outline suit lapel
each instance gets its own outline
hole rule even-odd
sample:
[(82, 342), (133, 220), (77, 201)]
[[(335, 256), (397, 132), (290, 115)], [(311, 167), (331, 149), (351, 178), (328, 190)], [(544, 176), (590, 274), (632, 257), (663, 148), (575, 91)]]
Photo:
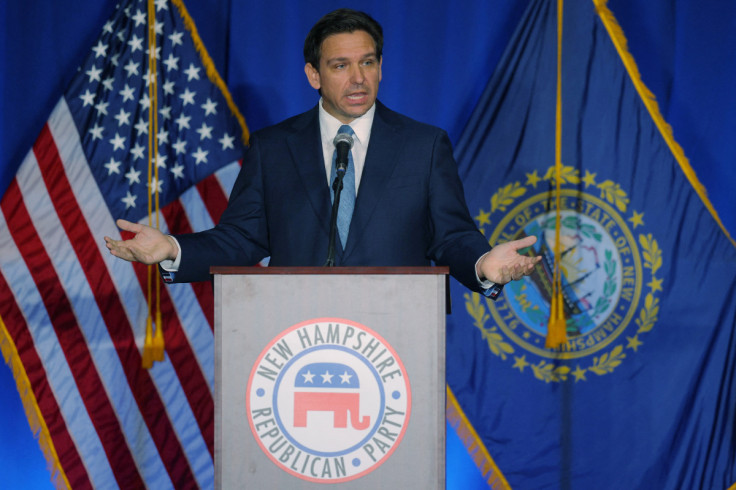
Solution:
[(377, 205), (382, 199), (387, 184), (397, 164), (396, 154), (401, 146), (401, 139), (398, 124), (390, 120), (390, 112), (377, 100), (375, 114), (371, 132), (370, 140), (359, 188), (345, 251), (347, 256), (361, 242), (364, 229)]
[[(331, 203), (325, 170), (319, 125), (318, 108), (314, 109), (305, 114), (305, 118), (299, 120), (301, 126), (295, 126), (295, 132), (286, 139), (291, 155), (291, 159), (300, 177), (310, 204), (318, 218), (325, 233), (329, 233), (329, 223), (331, 208)], [(287, 195), (284, 199), (290, 199)]]

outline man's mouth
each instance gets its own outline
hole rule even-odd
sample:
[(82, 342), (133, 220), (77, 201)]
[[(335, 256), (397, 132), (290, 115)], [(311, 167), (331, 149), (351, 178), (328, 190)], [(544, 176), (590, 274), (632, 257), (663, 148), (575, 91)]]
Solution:
[(359, 93), (355, 93), (347, 95), (347, 99), (350, 101), (355, 102), (361, 102), (367, 97), (367, 93), (365, 92), (357, 92)]

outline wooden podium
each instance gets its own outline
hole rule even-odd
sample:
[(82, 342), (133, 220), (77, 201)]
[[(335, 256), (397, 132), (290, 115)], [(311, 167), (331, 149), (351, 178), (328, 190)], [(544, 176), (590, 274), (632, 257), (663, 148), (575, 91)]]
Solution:
[(310, 489), (332, 487), (349, 489), (412, 488), (445, 488), (445, 320), (447, 300), (447, 267), (397, 268), (212, 268), (215, 284), (215, 485), (222, 489)]

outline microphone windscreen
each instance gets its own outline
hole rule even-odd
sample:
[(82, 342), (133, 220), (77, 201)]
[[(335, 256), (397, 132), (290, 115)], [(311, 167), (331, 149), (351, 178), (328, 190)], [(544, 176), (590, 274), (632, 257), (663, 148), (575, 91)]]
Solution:
[(351, 149), (354, 143), (353, 136), (347, 133), (338, 133), (334, 139), (333, 143), (336, 147), (340, 143), (347, 143), (349, 147)]

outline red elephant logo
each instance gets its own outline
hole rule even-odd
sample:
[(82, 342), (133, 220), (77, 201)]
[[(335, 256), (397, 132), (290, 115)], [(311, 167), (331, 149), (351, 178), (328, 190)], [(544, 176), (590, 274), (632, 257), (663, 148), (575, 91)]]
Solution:
[(294, 427), (307, 427), (307, 413), (312, 412), (333, 412), (333, 428), (347, 428), (348, 414), (352, 429), (362, 430), (367, 428), (370, 424), (370, 416), (360, 416), (360, 397), (358, 376), (351, 367), (338, 363), (312, 363), (301, 368), (298, 373), (295, 381), (294, 404)]

